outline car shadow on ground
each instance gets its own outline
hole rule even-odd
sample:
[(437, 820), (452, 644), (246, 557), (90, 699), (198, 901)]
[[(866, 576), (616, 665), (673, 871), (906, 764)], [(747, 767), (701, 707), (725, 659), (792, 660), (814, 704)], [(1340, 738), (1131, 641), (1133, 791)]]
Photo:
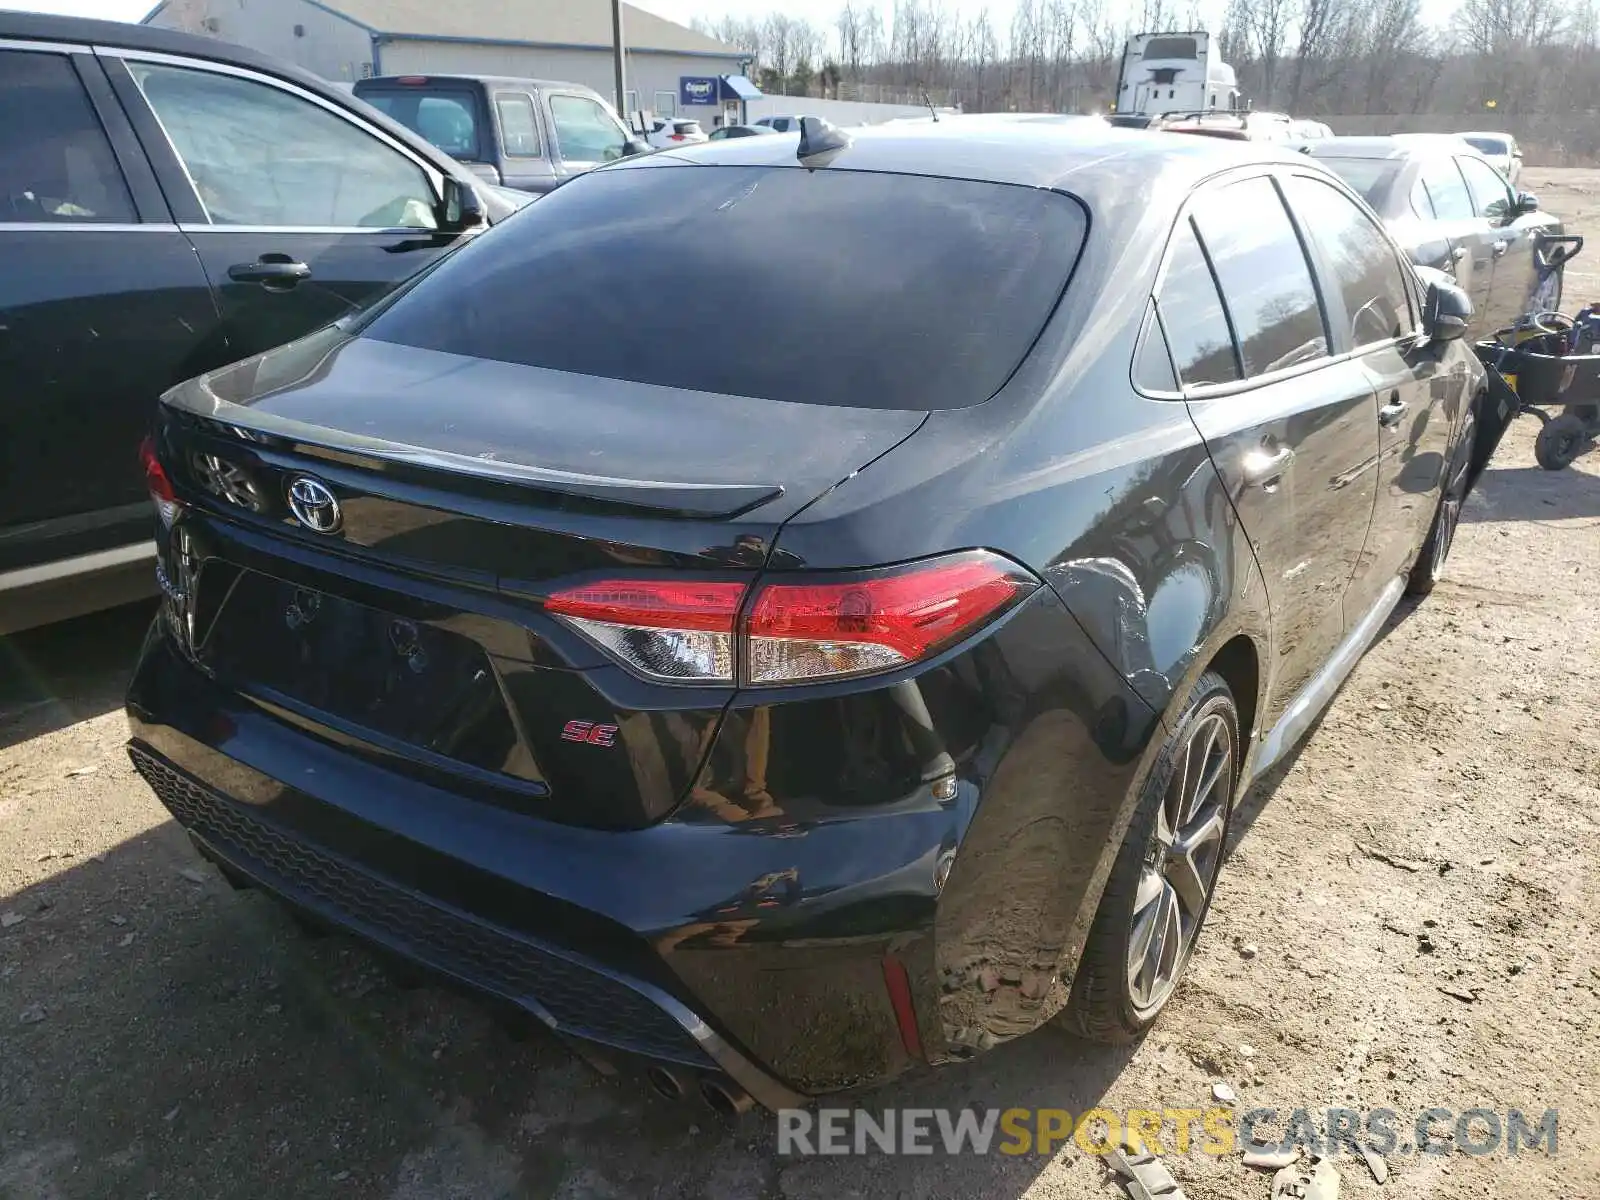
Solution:
[(141, 602), (0, 638), (0, 749), (120, 708), (140, 645), (154, 613), (154, 602)]
[[(595, 1195), (669, 1195), (724, 1200), (775, 1192), (775, 1174), (796, 1161), (775, 1156), (775, 1120), (757, 1113), (727, 1122), (697, 1098), (669, 1102), (650, 1091), (639, 1063), (604, 1078), (545, 1031), (510, 1025), (487, 1003), (392, 970), (350, 938), (310, 936), (264, 893), (235, 891), (199, 857), (180, 828), (167, 821), (0, 901), (0, 1193), (73, 1197), (168, 1195), (241, 1196), (501, 1197), (570, 1194), (574, 1180), (599, 1170), (607, 1183)], [(1121, 1073), (1135, 1047), (1099, 1048), (1046, 1028), (964, 1064), (922, 1073), (847, 1101), (868, 1108), (1060, 1108), (1076, 1114), (1092, 1108)], [(1048, 1155), (944, 1157), (816, 1162), (814, 1166), (850, 1172), (948, 1170), (961, 1176), (960, 1194), (1021, 1195), (1050, 1160)]]
[(1463, 522), (1516, 522), (1600, 517), (1600, 481), (1587, 468), (1599, 461), (1592, 450), (1569, 467), (1559, 471), (1547, 471), (1539, 467), (1491, 468), (1483, 474), (1462, 512)]

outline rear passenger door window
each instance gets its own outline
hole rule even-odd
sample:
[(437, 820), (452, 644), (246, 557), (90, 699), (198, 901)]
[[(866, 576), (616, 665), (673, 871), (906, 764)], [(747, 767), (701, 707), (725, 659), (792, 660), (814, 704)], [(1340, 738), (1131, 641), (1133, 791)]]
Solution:
[(0, 223), (80, 224), (85, 223), (136, 223), (133, 202), (105, 132), (88, 99), (70, 60), (62, 54), (0, 50)]
[(1469, 220), (1474, 218), (1473, 200), (1452, 158), (1440, 158), (1424, 163), (1420, 173), (1420, 181), (1426, 189), (1435, 214), (1441, 220)]
[(518, 93), (497, 93), (495, 100), (506, 156), (512, 158), (539, 158), (542, 154), (533, 102), (529, 95)]
[(1414, 330), (1409, 289), (1396, 252), (1381, 229), (1341, 192), (1321, 180), (1296, 175), (1283, 181), (1284, 190), (1305, 234), (1317, 250), (1332, 292), (1337, 292), (1338, 305), (1330, 298), (1330, 310), (1342, 308), (1341, 325), (1349, 343), (1341, 348), (1357, 349), (1399, 338)]
[(1157, 302), (1170, 347), (1172, 363), (1184, 388), (1235, 382), (1241, 378), (1232, 335), (1212, 271), (1189, 220), (1184, 219), (1175, 230)]
[(1247, 378), (1264, 375), (1327, 357), (1328, 346), (1319, 299), (1299, 238), (1271, 179), (1260, 177), (1230, 184), (1202, 196), (1195, 207), (1192, 218), (1210, 258), (1229, 315)]
[(1505, 180), (1493, 167), (1483, 160), (1463, 157), (1457, 160), (1466, 180), (1476, 214), (1496, 226), (1506, 224), (1512, 210), (1513, 195)]

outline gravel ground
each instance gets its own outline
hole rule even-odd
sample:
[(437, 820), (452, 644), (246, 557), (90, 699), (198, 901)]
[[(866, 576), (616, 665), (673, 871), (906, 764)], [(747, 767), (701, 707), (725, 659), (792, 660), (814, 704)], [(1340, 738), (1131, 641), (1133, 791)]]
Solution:
[[(1385, 1193), (1416, 1197), (1600, 1196), (1597, 1062), (1600, 968), (1593, 915), (1600, 901), (1600, 636), (1600, 452), (1555, 475), (1533, 467), (1531, 419), (1517, 422), (1465, 515), (1449, 581), (1421, 606), (1402, 608), (1297, 758), (1247, 799), (1207, 932), (1173, 1008), (1140, 1046), (1107, 1051), (1044, 1030), (975, 1061), (865, 1097), (867, 1107), (1209, 1107), (1217, 1080), (1233, 1086), (1243, 1107), (1393, 1109), (1403, 1134), (1422, 1109), (1559, 1110), (1559, 1153), (1391, 1155)], [(343, 938), (309, 939), (262, 896), (234, 892), (201, 863), (126, 763), (120, 694), (147, 612), (128, 609), (0, 643), (0, 1197), (637, 1197), (1106, 1197), (1117, 1195), (1099, 1161), (1070, 1146), (1052, 1156), (780, 1159), (771, 1121), (752, 1115), (729, 1127), (697, 1103), (669, 1104), (630, 1080), (604, 1080), (542, 1036), (517, 1040), (475, 1003), (428, 987), (403, 987)], [(1270, 1179), (1231, 1156), (1168, 1156), (1191, 1199), (1270, 1196)], [(1574, 228), (1600, 235), (1600, 171), (1527, 171), (1525, 182)], [(1568, 308), (1600, 292), (1600, 243), (1568, 273)], [(1381, 1194), (1365, 1165), (1340, 1156), (1344, 1196)]]

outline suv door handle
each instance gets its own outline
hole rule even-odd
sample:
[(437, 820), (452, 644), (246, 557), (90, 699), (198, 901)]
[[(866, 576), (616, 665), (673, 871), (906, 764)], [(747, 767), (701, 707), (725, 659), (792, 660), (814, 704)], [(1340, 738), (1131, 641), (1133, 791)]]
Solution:
[(231, 280), (242, 283), (258, 283), (269, 290), (280, 291), (291, 290), (302, 281), (312, 277), (311, 268), (305, 263), (293, 260), (286, 254), (266, 254), (255, 263), (235, 264), (228, 269), (228, 275)]
[(1261, 485), (1269, 491), (1274, 490), (1281, 479), (1283, 470), (1294, 457), (1294, 450), (1284, 445), (1273, 451), (1259, 449), (1246, 454), (1243, 463), (1243, 470), (1248, 482)]
[(1495, 258), (1501, 257), (1507, 252), (1509, 245), (1508, 241), (1501, 239), (1492, 243), (1492, 251)]
[(1408, 409), (1409, 405), (1396, 394), (1390, 397), (1390, 401), (1378, 410), (1378, 419), (1381, 426), (1392, 427), (1398, 424)]

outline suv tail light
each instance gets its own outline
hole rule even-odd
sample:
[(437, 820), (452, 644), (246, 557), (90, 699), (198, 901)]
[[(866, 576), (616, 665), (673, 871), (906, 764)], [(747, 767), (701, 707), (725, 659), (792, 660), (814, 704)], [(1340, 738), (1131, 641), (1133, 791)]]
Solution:
[(745, 583), (671, 580), (608, 580), (560, 591), (549, 597), (546, 608), (637, 673), (661, 681), (769, 686), (867, 675), (892, 670), (934, 655), (1002, 615), (1039, 586), (1036, 577), (1008, 560), (984, 551), (970, 551), (896, 567), (860, 572), (768, 577), (755, 583), (747, 603)]
[(171, 528), (179, 510), (180, 506), (171, 482), (157, 457), (153, 437), (146, 436), (141, 443), (139, 453), (147, 490), (165, 528)]

